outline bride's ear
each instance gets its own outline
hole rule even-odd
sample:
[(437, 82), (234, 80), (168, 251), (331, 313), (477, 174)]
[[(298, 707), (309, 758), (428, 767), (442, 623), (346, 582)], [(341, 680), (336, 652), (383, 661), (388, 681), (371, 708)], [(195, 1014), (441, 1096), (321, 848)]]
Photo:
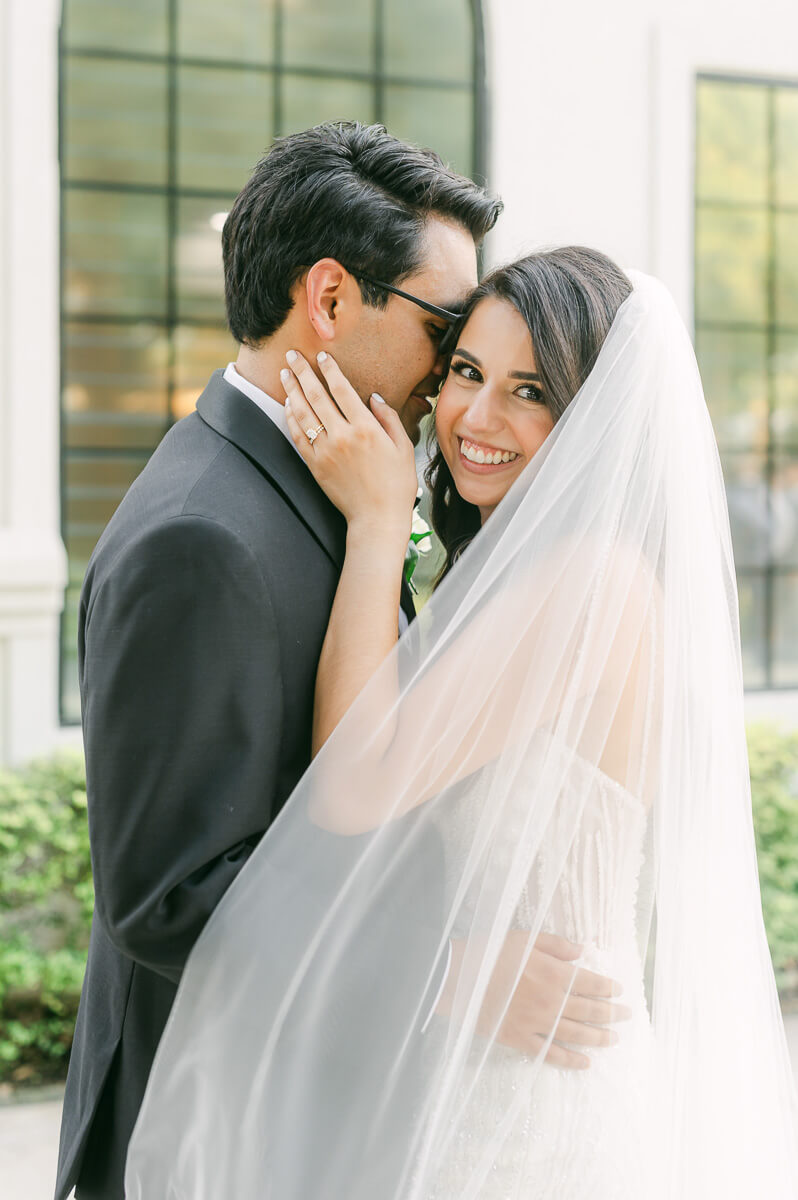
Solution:
[(316, 262), (308, 271), (304, 281), (308, 319), (318, 337), (323, 341), (332, 341), (342, 333), (342, 327), (348, 325), (357, 315), (356, 311), (362, 303), (359, 288), (356, 281), (338, 261), (332, 258), (326, 258)]

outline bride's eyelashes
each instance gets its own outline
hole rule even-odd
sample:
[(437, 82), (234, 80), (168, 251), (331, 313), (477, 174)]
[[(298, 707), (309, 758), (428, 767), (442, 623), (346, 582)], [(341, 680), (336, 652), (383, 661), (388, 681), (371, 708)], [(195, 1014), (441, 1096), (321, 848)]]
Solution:
[(482, 376), (478, 369), (464, 360), (454, 358), (450, 365), (450, 371), (464, 379), (470, 382), (482, 382)]
[[(453, 358), (449, 370), (468, 382), (480, 383), (484, 380), (481, 372), (472, 364), (462, 359)], [(540, 388), (530, 384), (523, 384), (514, 389), (513, 394), (526, 401), (537, 403), (545, 403), (543, 392)]]

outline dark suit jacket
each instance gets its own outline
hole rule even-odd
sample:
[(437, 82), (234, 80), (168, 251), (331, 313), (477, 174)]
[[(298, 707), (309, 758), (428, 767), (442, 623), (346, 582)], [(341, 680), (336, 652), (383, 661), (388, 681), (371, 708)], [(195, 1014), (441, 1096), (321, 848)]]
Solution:
[[(66, 1087), (56, 1197), (63, 1200), (77, 1182), (79, 1197), (121, 1198), (126, 1148), (185, 961), (204, 924), (309, 764), (315, 674), (345, 551), (345, 524), (283, 435), (258, 407), (215, 372), (193, 413), (171, 429), (123, 500), (94, 550), (85, 580), (80, 607), (79, 661), (96, 906), (88, 962)], [(402, 607), (412, 616), (412, 600), (405, 588)]]

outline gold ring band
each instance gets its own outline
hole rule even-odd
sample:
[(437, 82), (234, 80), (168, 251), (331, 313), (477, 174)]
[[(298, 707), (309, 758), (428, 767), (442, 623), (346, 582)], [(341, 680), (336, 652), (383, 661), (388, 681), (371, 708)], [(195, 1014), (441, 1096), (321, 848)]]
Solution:
[(308, 429), (305, 431), (309, 442), (312, 445), (321, 432), (325, 432), (325, 426), (321, 424), (317, 427), (312, 429)]

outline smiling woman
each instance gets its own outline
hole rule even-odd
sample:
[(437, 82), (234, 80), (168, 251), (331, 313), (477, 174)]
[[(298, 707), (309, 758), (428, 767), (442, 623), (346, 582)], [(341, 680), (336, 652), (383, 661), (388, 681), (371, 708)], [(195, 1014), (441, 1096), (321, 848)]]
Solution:
[(436, 427), (440, 449), (461, 498), (478, 507), (484, 522), (528, 462), (533, 458), (554, 426), (554, 419), (541, 390), (533, 381), (539, 381), (528, 328), (518, 311), (508, 302), (490, 296), (475, 307), (462, 332), (437, 404)]
[(490, 274), (473, 293), (463, 313), (456, 344), (436, 410), (437, 447), (426, 473), (433, 526), (446, 551), (441, 580), (539, 449), (588, 376), (619, 307), (631, 292), (631, 282), (607, 256), (587, 247), (566, 247), (531, 255)]

